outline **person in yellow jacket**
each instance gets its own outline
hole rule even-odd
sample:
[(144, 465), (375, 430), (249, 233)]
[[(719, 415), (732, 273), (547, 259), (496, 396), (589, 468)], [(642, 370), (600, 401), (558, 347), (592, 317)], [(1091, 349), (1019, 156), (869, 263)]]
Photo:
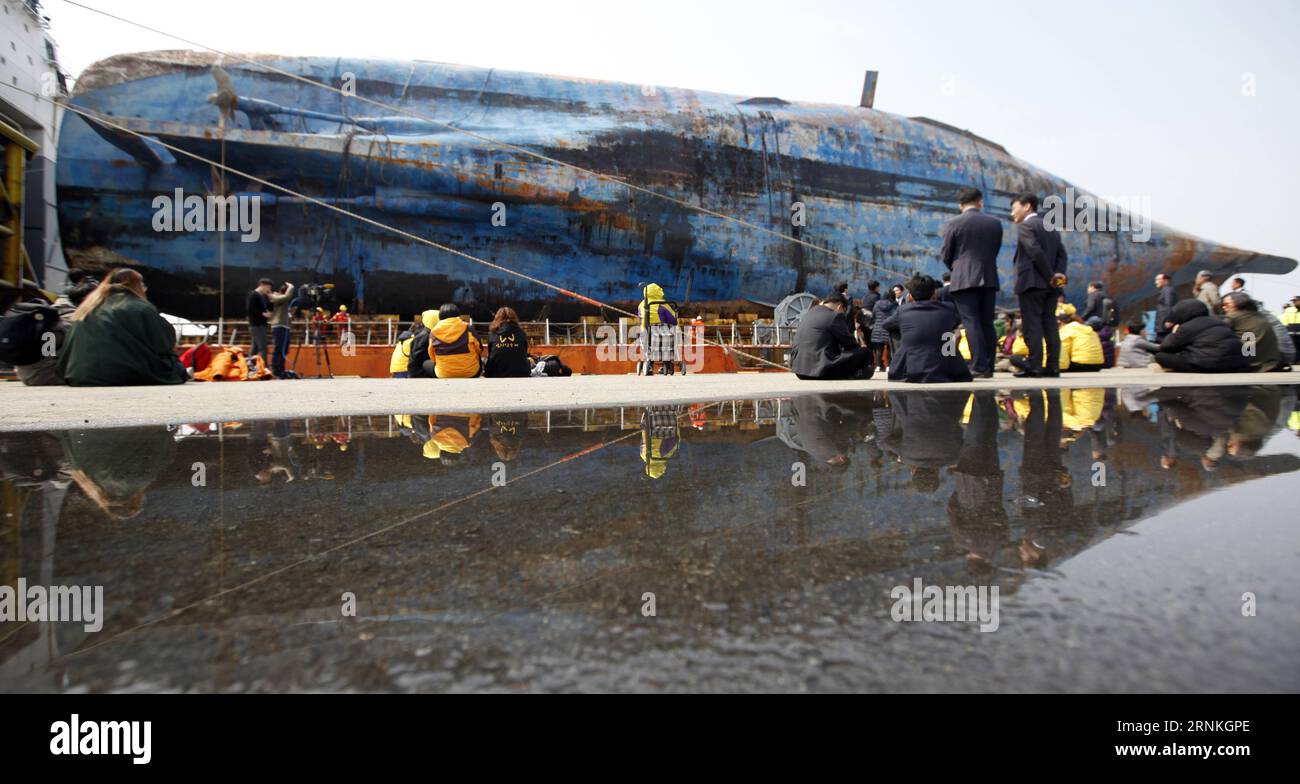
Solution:
[(678, 314), (673, 304), (665, 300), (663, 289), (657, 284), (652, 283), (644, 287), (644, 298), (638, 305), (639, 324), (642, 330), (641, 337), (644, 349), (644, 375), (654, 375), (654, 363), (663, 363), (662, 374), (670, 375), (674, 373), (675, 363), (681, 360), (677, 344), (677, 334)]
[[(1027, 358), (1029, 354), (1027, 345), (1022, 334), (1018, 334), (1015, 338), (1012, 344), (1012, 349), (1011, 362), (1014, 367), (1023, 369), (1027, 362)], [(1043, 357), (1043, 366), (1046, 367), (1046, 350), (1044, 349), (1042, 353)], [(1046, 344), (1044, 339), (1043, 343), (1045, 347)]]
[(390, 365), (389, 370), (391, 378), (410, 378), (409, 362), (413, 343), (418, 322), (413, 321), (411, 327), (400, 334), (390, 356)]
[(434, 364), (434, 370), (436, 378), (473, 378), (482, 374), (482, 352), (480, 343), (468, 324), (460, 318), (459, 308), (450, 302), (439, 309), (440, 318), (431, 330), (429, 346), (429, 355)]
[(971, 361), (972, 355), (964, 326), (959, 329), (959, 337), (958, 350), (963, 359), (969, 363)]
[(1089, 430), (1101, 418), (1104, 411), (1105, 390), (1100, 388), (1076, 389), (1062, 389), (1062, 425), (1064, 429), (1077, 432)]
[(1296, 347), (1297, 352), (1297, 356), (1300, 356), (1300, 295), (1292, 298), (1288, 304), (1283, 308), (1281, 320)]
[(679, 413), (675, 407), (668, 406), (646, 407), (641, 420), (642, 439), (640, 455), (645, 465), (645, 475), (651, 479), (658, 480), (665, 474), (670, 460), (674, 458), (678, 450), (680, 440)]
[(390, 376), (394, 378), (409, 378), (409, 362), (411, 346), (414, 339), (414, 335), (409, 335), (404, 338), (399, 337), (390, 357)]
[(1073, 305), (1067, 304), (1058, 310), (1059, 331), (1061, 344), (1060, 361), (1060, 371), (1089, 372), (1099, 371), (1104, 367), (1105, 361), (1104, 353), (1100, 338), (1095, 330), (1083, 323)]
[(427, 419), (431, 438), (423, 445), (422, 451), (425, 458), (439, 460), (443, 462), (454, 462), (460, 459), (460, 455), (471, 447), (481, 428), (481, 414), (444, 414), (442, 415), (430, 415)]

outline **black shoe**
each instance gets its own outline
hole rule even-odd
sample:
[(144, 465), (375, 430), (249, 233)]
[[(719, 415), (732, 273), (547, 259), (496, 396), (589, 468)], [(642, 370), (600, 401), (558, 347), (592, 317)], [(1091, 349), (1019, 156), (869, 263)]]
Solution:
[(1014, 378), (1040, 378), (1044, 377), (1042, 373), (1038, 372), (1034, 372), (1026, 370), (1023, 370), (1012, 374)]
[(974, 378), (987, 379), (991, 379), (994, 377), (994, 373), (991, 371), (986, 371), (984, 372), (980, 372), (974, 373)]
[(1046, 371), (1042, 373), (1042, 377), (1049, 378), (1059, 378), (1061, 375), (1059, 371), (1054, 371), (1048, 372)]

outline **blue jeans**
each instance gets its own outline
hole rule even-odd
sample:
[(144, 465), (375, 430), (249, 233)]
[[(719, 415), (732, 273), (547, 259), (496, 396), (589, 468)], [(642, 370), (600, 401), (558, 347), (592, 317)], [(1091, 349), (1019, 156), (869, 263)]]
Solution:
[(291, 332), (290, 327), (277, 325), (272, 327), (273, 345), (272, 371), (275, 376), (282, 376), (285, 371), (285, 365), (291, 338)]

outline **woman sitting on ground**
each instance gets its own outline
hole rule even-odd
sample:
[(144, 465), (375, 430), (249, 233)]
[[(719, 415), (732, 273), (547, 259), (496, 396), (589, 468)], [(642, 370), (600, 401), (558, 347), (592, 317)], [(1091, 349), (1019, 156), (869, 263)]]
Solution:
[(1100, 371), (1105, 365), (1105, 356), (1100, 337), (1097, 332), (1082, 321), (1073, 305), (1066, 304), (1058, 312), (1060, 343), (1061, 343), (1059, 365), (1060, 371), (1081, 372), (1091, 372)]
[(1170, 371), (1211, 373), (1236, 372), (1249, 369), (1240, 340), (1234, 331), (1218, 318), (1211, 316), (1207, 305), (1199, 300), (1182, 300), (1171, 309), (1169, 320), (1175, 330), (1163, 339), (1155, 356), (1156, 367)]
[(489, 354), (484, 370), (485, 377), (530, 377), (531, 371), (528, 354), (528, 340), (515, 312), (510, 307), (502, 307), (497, 311), (489, 329)]
[(188, 377), (175, 352), (176, 333), (146, 298), (146, 288), (140, 273), (128, 268), (115, 269), (84, 301), (70, 317), (73, 324), (59, 359), (59, 372), (70, 386), (122, 386), (184, 383)]
[(995, 370), (1005, 372), (1013, 372), (1016, 368), (1011, 359), (1016, 355), (1016, 345), (1025, 346), (1024, 342), (1021, 336), (1021, 324), (1019, 318), (1014, 313), (1008, 313), (1004, 319), (1003, 333), (999, 338), (997, 348), (998, 355), (995, 364)]

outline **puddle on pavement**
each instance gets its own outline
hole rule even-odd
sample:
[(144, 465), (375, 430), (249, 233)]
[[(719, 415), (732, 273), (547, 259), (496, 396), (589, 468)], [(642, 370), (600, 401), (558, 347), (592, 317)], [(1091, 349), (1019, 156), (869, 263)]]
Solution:
[[(101, 586), (99, 622), (0, 621), (0, 691), (566, 690), (1251, 691), (1300, 689), (1300, 537), (1294, 505), (1300, 461), (1300, 420), (1293, 387), (1084, 389), (999, 394), (916, 390), (654, 407), (483, 414), (335, 417), (123, 429), (0, 434), (0, 586)], [(900, 621), (900, 589), (926, 586), (997, 588), (996, 630), (978, 620)], [(7, 618), (38, 614), (11, 592)]]

